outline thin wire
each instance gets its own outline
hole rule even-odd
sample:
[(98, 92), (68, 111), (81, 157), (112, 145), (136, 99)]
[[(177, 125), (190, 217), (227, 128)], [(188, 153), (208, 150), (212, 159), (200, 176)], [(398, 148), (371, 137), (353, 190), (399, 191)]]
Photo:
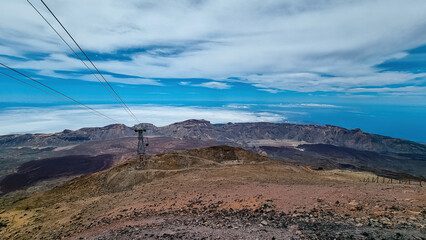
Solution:
[(2, 63), (0, 63), (0, 65), (21, 75), (43, 86), (71, 100), (76, 103), (81, 105), (90, 110), (99, 114), (100, 115), (113, 121), (119, 123), (118, 121), (114, 119), (109, 117), (102, 113), (80, 102), (52, 88), (47, 85), (40, 82), (10, 67)]
[(120, 100), (129, 111), (130, 112), (132, 117), (139, 123), (141, 123), (140, 122), (130, 109), (124, 102), (122, 99), (110, 84), (105, 78), (102, 74), (90, 59), (80, 46), (68, 31), (64, 26), (59, 20), (56, 16), (45, 3), (43, 0), (41, 0), (41, 1), (51, 14), (61, 26), (65, 31), (67, 34), (73, 41), (80, 50), (91, 64), (96, 70), (98, 73), (104, 80), (113, 91)]
[(102, 115), (98, 115), (97, 113), (89, 111), (89, 110), (81, 106), (80, 105), (73, 102), (71, 102), (65, 99), (53, 94), (35, 86), (19, 79), (12, 76), (8, 74), (1, 72), (0, 73), (8, 77), (18, 81), (31, 87), (43, 92), (52, 96), (56, 98), (66, 102), (70, 104), (73, 104), (84, 110), (89, 112), (93, 114), (96, 114), (96, 116), (100, 116), (104, 117)]
[[(33, 85), (21, 80), (10, 75), (2, 72), (0, 72), (0, 74), (2, 74), (8, 77), (16, 80), (22, 83), (32, 87), (43, 92), (52, 96), (61, 100), (65, 101), (70, 104), (76, 104), (74, 103), (73, 103), (65, 99), (61, 98), (58, 96), (44, 90)], [(77, 106), (81, 107), (80, 105)]]
[(75, 55), (85, 66), (92, 74), (102, 85), (110, 94), (126, 111), (129, 115), (130, 114), (129, 112), (117, 98), (111, 91), (98, 77), (89, 67), (70, 45), (69, 44), (61, 35), (50, 23), (41, 13), (29, 0), (26, 1), (32, 6), (32, 7), (43, 19), (50, 27), (60, 38), (68, 47)]

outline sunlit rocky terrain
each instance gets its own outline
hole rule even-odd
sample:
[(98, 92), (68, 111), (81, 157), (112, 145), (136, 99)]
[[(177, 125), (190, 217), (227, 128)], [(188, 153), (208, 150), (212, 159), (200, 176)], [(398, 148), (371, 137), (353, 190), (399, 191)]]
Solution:
[(366, 133), (358, 129), (352, 130), (331, 126), (260, 123), (233, 123), (216, 125), (204, 120), (189, 120), (162, 127), (146, 124), (149, 145), (147, 162), (138, 163), (136, 152), (137, 138), (132, 128), (122, 125), (112, 125), (100, 128), (85, 128), (75, 131), (67, 130), (57, 133), (0, 136), (2, 163), (0, 219), (0, 237), (7, 239), (198, 239), (423, 239), (426, 233), (426, 192), (424, 186), (426, 148), (423, 144)]

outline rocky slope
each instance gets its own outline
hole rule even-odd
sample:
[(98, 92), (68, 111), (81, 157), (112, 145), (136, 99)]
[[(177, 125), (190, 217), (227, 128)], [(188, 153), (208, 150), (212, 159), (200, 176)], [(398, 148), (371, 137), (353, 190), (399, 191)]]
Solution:
[[(48, 188), (62, 183), (66, 180), (85, 174), (90, 174), (105, 169), (132, 158), (136, 157), (137, 137), (127, 137), (125, 138), (115, 139), (100, 141), (92, 141), (64, 147), (50, 147), (39, 149), (32, 149), (28, 147), (23, 149), (14, 149), (17, 157), (20, 161), (13, 162), (10, 157), (6, 160), (6, 164), (1, 165), (0, 176), (0, 195), (16, 190), (22, 190), (30, 188), (35, 190)], [(206, 147), (218, 145), (216, 141), (200, 141), (189, 139), (181, 139), (166, 137), (154, 137), (149, 139), (151, 146), (148, 150), (148, 154), (152, 155), (170, 152), (172, 151)], [(38, 156), (42, 159), (31, 160)], [(24, 155), (29, 161), (23, 161)], [(1, 173), (9, 170), (5, 175)], [(15, 171), (11, 170), (18, 166)]]
[(285, 123), (232, 123), (221, 125), (216, 125), (204, 120), (187, 120), (189, 121), (180, 122), (159, 128), (149, 128), (153, 134), (159, 134), (182, 138), (199, 138), (203, 140), (210, 139), (226, 142), (245, 142), (250, 140), (269, 139), (276, 140), (281, 139), (297, 141), (303, 141), (309, 143), (316, 143), (327, 144), (346, 147), (361, 150), (380, 152), (405, 153), (426, 153), (426, 146), (421, 144), (405, 140), (392, 138), (384, 136), (366, 133), (358, 129), (350, 130), (343, 128), (330, 125), (323, 126), (313, 125), (305, 125)]
[(26, 147), (24, 146), (33, 147), (40, 147), (53, 146), (58, 147), (71, 145), (89, 141), (96, 141), (105, 140), (116, 139), (128, 136), (135, 136), (133, 129), (121, 124), (117, 124), (113, 125), (109, 125), (104, 127), (88, 128), (84, 128), (74, 131), (69, 130), (65, 130), (61, 132), (50, 134), (40, 134), (8, 135), (0, 136), (0, 146), (3, 147)]
[(377, 178), (372, 174), (336, 170), (328, 171), (316, 171), (303, 167), (272, 160), (242, 149), (225, 146), (175, 152), (153, 156), (144, 167), (133, 160), (115, 167), (90, 175), (77, 178), (63, 185), (48, 191), (35, 194), (26, 199), (0, 202), (0, 239), (191, 239), (197, 238), (218, 239), (409, 239), (421, 239), (425, 234), (426, 214), (425, 210), (426, 190), (413, 181), (411, 185), (394, 182), (367, 183), (360, 181), (364, 178)]

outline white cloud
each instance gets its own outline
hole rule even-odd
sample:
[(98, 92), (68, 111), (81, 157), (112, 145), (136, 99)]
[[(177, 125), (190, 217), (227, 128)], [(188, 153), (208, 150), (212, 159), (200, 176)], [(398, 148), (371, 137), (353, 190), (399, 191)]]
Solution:
[(341, 106), (329, 104), (308, 103), (307, 103), (304, 103), (300, 104), (271, 104), (267, 105), (270, 107), (274, 107), (291, 108), (341, 108)]
[(264, 91), (271, 93), (276, 93), (281, 92), (279, 90), (275, 89), (268, 89), (264, 88), (260, 88), (257, 90)]
[(230, 104), (226, 105), (227, 108), (236, 109), (249, 109), (251, 105), (252, 106), (256, 105), (257, 104)]
[[(420, 0), (368, 0), (350, 1), (328, 0), (252, 0), (219, 0), (201, 1), (185, 0), (172, 2), (164, 0), (129, 0), (124, 3), (112, 0), (99, 1), (95, 0), (78, 0), (72, 1), (59, 0), (47, 2), (83, 48), (89, 51), (103, 53), (115, 53), (119, 50), (133, 48), (148, 49), (138, 53), (126, 53), (132, 60), (116, 60), (94, 61), (100, 69), (115, 73), (142, 77), (146, 79), (169, 78), (206, 78), (220, 80), (230, 77), (238, 77), (267, 91), (289, 90), (305, 92), (322, 91), (337, 91), (344, 92), (351, 88), (360, 88), (370, 86), (384, 86), (388, 83), (402, 83), (410, 81), (420, 75), (393, 72), (380, 74), (374, 66), (390, 59), (400, 58), (406, 55), (405, 51), (426, 44), (426, 1)], [(25, 1), (0, 1), (0, 32), (0, 54), (24, 56), (30, 53), (47, 53), (52, 54), (36, 61), (22, 62), (7, 60), (19, 67), (42, 70), (81, 70), (85, 67), (75, 60), (66, 56), (70, 52), (52, 31)], [(52, 19), (38, 1), (33, 2), (54, 23)], [(325, 75), (338, 76), (333, 78), (324, 77)]]
[(340, 108), (340, 106), (328, 104), (320, 104), (310, 103), (308, 104), (300, 104), (300, 106), (312, 107), (325, 108)]
[[(64, 129), (78, 129), (84, 127), (104, 126), (115, 122), (101, 118), (82, 110), (71, 107), (58, 106), (60, 107), (40, 108), (11, 108), (0, 111), (0, 135), (23, 132), (28, 133), (48, 133), (60, 131)], [(274, 113), (264, 112), (256, 112), (226, 108), (183, 107), (152, 105), (135, 105), (129, 106), (137, 117), (143, 122), (153, 123), (158, 126), (164, 126), (172, 123), (189, 119), (205, 119), (215, 123), (240, 122), (281, 122), (287, 119), (283, 115)], [(135, 124), (126, 112), (118, 106), (104, 105), (94, 105), (89, 107), (91, 107), (122, 123), (132, 127)]]
[(231, 88), (231, 85), (228, 84), (223, 82), (219, 82), (211, 81), (212, 82), (207, 82), (199, 84), (195, 84), (192, 86), (207, 87), (205, 88), (222, 89), (227, 89)]
[[(130, 77), (122, 78), (114, 77), (110, 75), (107, 75), (103, 74), (104, 77), (110, 82), (121, 83), (133, 85), (152, 85), (161, 86), (163, 85), (159, 80), (142, 78), (128, 78)], [(78, 78), (80, 79), (90, 81), (97, 81), (95, 77), (92, 75), (85, 75), (85, 76)], [(99, 76), (98, 75), (99, 79), (104, 80)]]
[(401, 84), (413, 79), (425, 77), (426, 73), (420, 73), (416, 74), (412, 73), (394, 72), (384, 72), (380, 73), (371, 73), (367, 75), (358, 76), (334, 77), (326, 77), (311, 73), (293, 73), (277, 74), (255, 75), (248, 76), (246, 80), (251, 83), (260, 88), (278, 88), (276, 89), (304, 92), (327, 91), (348, 91), (348, 89), (358, 87), (377, 86), (385, 86), (391, 84)]
[(214, 81), (206, 82), (198, 84), (192, 84), (191, 82), (187, 81), (183, 81), (179, 82), (179, 85), (186, 86), (190, 86), (203, 87), (215, 89), (228, 89), (232, 86), (227, 83), (223, 82), (218, 82)]
[(426, 95), (426, 87), (422, 86), (406, 86), (404, 87), (399, 87), (391, 88), (387, 87), (381, 88), (356, 88), (348, 90), (351, 92), (358, 93), (384, 93), (390, 95)]

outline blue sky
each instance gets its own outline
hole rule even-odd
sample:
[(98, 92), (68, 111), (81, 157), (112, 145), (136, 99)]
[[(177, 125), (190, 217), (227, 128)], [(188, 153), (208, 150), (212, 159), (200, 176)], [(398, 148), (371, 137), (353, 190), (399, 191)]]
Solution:
[[(264, 1), (223, 0), (211, 1), (117, 1), (47, 0), (46, 2), (61, 20), (121, 96), (142, 121), (162, 125), (190, 118), (205, 118), (215, 123), (251, 121), (263, 121), (328, 124), (351, 128), (358, 128), (375, 133), (426, 142), (426, 129), (423, 124), (426, 114), (426, 1), (385, 0), (365, 1), (303, 0), (299, 1), (270, 0)], [(82, 102), (91, 105), (128, 125), (134, 124), (128, 115), (115, 104), (114, 100), (25, 0), (0, 2), (0, 62), (9, 65)], [(0, 75), (0, 134), (23, 132), (21, 125), (27, 126), (25, 132), (47, 132), (90, 126), (106, 125), (110, 122), (89, 115), (50, 96), (9, 78)], [(33, 4), (60, 30), (41, 3), (33, 0)], [(2, 72), (11, 74), (8, 70), (1, 68)]]

